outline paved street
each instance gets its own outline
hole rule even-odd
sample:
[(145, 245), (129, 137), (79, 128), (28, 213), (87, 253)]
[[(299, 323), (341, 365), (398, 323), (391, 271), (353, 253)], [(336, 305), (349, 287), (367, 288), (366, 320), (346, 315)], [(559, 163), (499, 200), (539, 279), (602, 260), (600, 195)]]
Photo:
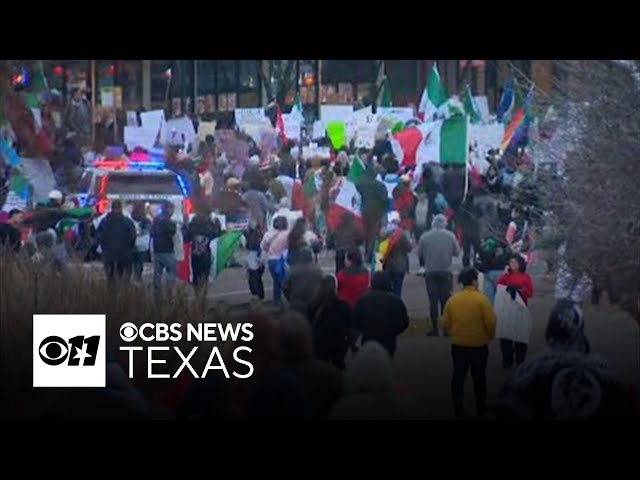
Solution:
[[(394, 364), (397, 381), (412, 389), (426, 407), (430, 416), (438, 418), (451, 416), (450, 392), (450, 381), (452, 370), (449, 341), (445, 338), (426, 337), (425, 333), (431, 329), (427, 322), (429, 304), (423, 278), (412, 273), (405, 278), (403, 297), (409, 311), (411, 324), (400, 340)], [(625, 381), (634, 382), (640, 378), (639, 341), (638, 327), (629, 317), (607, 304), (606, 298), (600, 306), (584, 306), (587, 332), (593, 350), (605, 356), (613, 367)], [(534, 279), (535, 292), (530, 304), (534, 320), (534, 327), (528, 353), (536, 353), (544, 344), (544, 332), (548, 315), (554, 303), (554, 278), (545, 275), (542, 266), (534, 266), (529, 270)], [(250, 296), (244, 268), (231, 268), (224, 271), (209, 290), (209, 299), (211, 303), (222, 301), (231, 305), (237, 305), (249, 302)], [(489, 365), (487, 370), (489, 398), (495, 397), (508, 374), (502, 370), (498, 341), (493, 341), (490, 347)], [(326, 273), (334, 273), (333, 252), (323, 252), (320, 258), (320, 265)], [(465, 405), (468, 412), (473, 413), (473, 392), (471, 380), (469, 377), (465, 387)], [(268, 299), (271, 293), (271, 281), (269, 273), (265, 272), (264, 281)], [(145, 281), (151, 281), (151, 265), (145, 265)], [(417, 259), (411, 256), (411, 268), (414, 273), (418, 270)], [(459, 260), (455, 266), (455, 272), (459, 271), (461, 267)], [(238, 260), (243, 258), (240, 252)]]

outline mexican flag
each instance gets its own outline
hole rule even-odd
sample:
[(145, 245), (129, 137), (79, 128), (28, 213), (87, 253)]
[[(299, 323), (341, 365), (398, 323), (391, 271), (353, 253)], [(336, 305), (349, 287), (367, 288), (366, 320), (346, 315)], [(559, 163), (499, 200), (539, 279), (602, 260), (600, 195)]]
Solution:
[(294, 102), (290, 115), (294, 118), (298, 119), (302, 124), (304, 120), (303, 111), (303, 109), (300, 94), (298, 93), (297, 92)]
[(416, 127), (422, 133), (422, 140), (416, 152), (416, 165), (432, 162), (442, 164), (455, 164), (466, 165), (469, 154), (470, 130), (469, 119), (467, 116), (457, 115), (447, 119), (434, 122), (424, 123)]
[(377, 105), (379, 107), (388, 108), (392, 107), (391, 91), (388, 78), (385, 78), (378, 100)]
[(465, 114), (468, 115), (472, 124), (476, 124), (481, 122), (481, 115), (476, 103), (474, 99), (469, 85), (467, 85), (466, 88), (464, 102), (464, 106)]
[(437, 64), (434, 64), (428, 78), (427, 84), (424, 89), (418, 110), (418, 112), (422, 114), (425, 121), (428, 121), (432, 119), (434, 114), (439, 113), (446, 114), (446, 108), (449, 97), (444, 86), (441, 81), (439, 73), (437, 68)]
[(356, 184), (365, 172), (365, 167), (357, 156), (350, 170), (348, 177), (344, 179), (337, 196), (329, 208), (327, 219), (327, 224), (330, 230), (335, 231), (339, 226), (344, 213), (354, 215), (356, 225), (360, 225), (362, 217), (362, 198), (356, 187)]
[(233, 231), (224, 234), (210, 242), (211, 256), (212, 263), (209, 280), (211, 281), (215, 280), (226, 267), (233, 256), (239, 245), (243, 233), (238, 231)]
[(416, 153), (423, 139), (423, 135), (419, 128), (415, 127), (411, 127), (392, 135), (390, 141), (393, 152), (401, 166), (406, 167), (414, 167), (416, 164)]
[(284, 121), (280, 107), (277, 103), (276, 106), (276, 129), (278, 132), (280, 137), (283, 144), (287, 144), (288, 143), (285, 131)]
[(366, 167), (360, 158), (356, 156), (353, 161), (350, 167), (347, 179), (355, 184), (358, 180), (365, 172)]

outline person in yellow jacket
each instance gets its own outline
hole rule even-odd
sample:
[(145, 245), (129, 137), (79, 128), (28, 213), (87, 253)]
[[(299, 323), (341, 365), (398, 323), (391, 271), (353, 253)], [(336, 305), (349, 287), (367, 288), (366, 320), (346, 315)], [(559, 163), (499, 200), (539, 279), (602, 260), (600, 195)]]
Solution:
[(464, 288), (452, 296), (446, 303), (442, 318), (442, 327), (451, 339), (451, 348), (454, 371), (451, 385), (455, 417), (464, 417), (463, 402), (463, 391), (467, 372), (470, 368), (474, 386), (477, 412), (478, 416), (484, 416), (486, 405), (486, 369), (488, 357), (488, 345), (495, 335), (496, 323), (496, 316), (489, 299), (478, 290), (478, 272), (473, 267), (462, 269), (458, 279)]

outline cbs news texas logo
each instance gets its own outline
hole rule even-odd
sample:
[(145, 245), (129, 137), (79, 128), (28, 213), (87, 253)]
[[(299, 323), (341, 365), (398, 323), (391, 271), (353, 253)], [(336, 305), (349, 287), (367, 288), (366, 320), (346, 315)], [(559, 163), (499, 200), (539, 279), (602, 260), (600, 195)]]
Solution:
[(33, 315), (33, 387), (106, 387), (106, 315)]

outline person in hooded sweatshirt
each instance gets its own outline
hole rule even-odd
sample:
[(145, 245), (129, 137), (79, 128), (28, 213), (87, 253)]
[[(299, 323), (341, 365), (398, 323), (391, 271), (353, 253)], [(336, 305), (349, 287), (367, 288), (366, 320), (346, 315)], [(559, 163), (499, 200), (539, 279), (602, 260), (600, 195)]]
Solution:
[(362, 296), (355, 306), (352, 317), (352, 327), (362, 333), (362, 344), (370, 340), (378, 341), (393, 357), (396, 349), (397, 336), (406, 330), (409, 324), (408, 312), (401, 298), (395, 295), (392, 290), (392, 282), (390, 274), (384, 271), (379, 271), (374, 274), (369, 292)]
[(103, 260), (108, 282), (111, 286), (114, 282), (116, 273), (120, 279), (128, 280), (131, 276), (136, 237), (136, 231), (134, 223), (124, 215), (121, 201), (114, 200), (111, 207), (111, 211), (101, 222), (97, 230), (97, 235), (103, 254)]
[(320, 268), (313, 260), (313, 252), (310, 248), (306, 247), (298, 251), (295, 265), (291, 266), (290, 270), (285, 279), (283, 287), (283, 293), (289, 304), (290, 309), (306, 316), (309, 305), (322, 285), (323, 274)]
[(498, 418), (546, 420), (628, 419), (637, 418), (638, 408), (635, 404), (632, 389), (621, 382), (617, 375), (611, 370), (606, 359), (593, 352), (584, 331), (585, 322), (582, 311), (577, 304), (568, 298), (558, 300), (550, 315), (545, 333), (546, 346), (538, 353), (528, 358), (505, 384), (494, 408)]
[(413, 397), (399, 392), (394, 385), (391, 358), (385, 348), (375, 341), (365, 343), (345, 372), (343, 382), (343, 396), (333, 407), (329, 416), (329, 420), (412, 420), (425, 418), (423, 410)]
[(447, 221), (445, 215), (439, 214), (433, 218), (432, 229), (421, 236), (418, 245), (418, 254), (425, 266), (425, 280), (430, 306), (430, 316), (432, 324), (432, 329), (427, 335), (432, 336), (439, 336), (438, 325), (438, 320), (453, 290), (453, 282), (452, 265), (453, 257), (459, 256), (460, 249), (454, 233), (446, 229)]

